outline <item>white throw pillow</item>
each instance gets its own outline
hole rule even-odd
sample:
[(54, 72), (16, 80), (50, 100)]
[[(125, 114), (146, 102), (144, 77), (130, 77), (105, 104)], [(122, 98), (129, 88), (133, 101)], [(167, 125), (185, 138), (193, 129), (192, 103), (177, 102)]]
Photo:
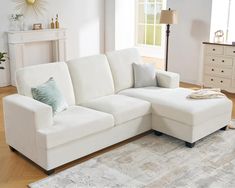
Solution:
[(157, 81), (156, 76), (155, 69), (154, 65), (150, 64), (139, 64), (133, 63), (134, 77), (134, 86), (135, 88), (146, 87), (153, 86), (157, 86)]

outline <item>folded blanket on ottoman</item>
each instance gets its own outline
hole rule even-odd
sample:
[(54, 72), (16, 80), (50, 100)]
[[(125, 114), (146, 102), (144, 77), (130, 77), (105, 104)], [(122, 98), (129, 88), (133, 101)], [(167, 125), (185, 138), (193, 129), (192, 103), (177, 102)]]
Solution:
[(209, 99), (218, 98), (222, 98), (227, 97), (222, 93), (221, 93), (219, 88), (214, 88), (212, 89), (201, 89), (191, 93), (188, 97), (188, 98), (195, 99)]

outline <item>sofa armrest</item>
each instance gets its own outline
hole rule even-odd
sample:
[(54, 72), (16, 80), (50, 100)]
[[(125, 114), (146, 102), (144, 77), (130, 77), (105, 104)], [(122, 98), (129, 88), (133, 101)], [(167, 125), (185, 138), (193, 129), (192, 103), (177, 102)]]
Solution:
[(46, 127), (49, 127), (53, 125), (53, 117), (52, 108), (49, 106), (33, 99), (29, 97), (27, 97), (17, 94), (11, 95), (3, 98), (3, 105), (4, 119), (5, 129), (6, 143), (30, 159), (40, 165), (40, 160), (38, 156), (41, 156), (38, 146), (37, 131)]
[(52, 126), (53, 122), (53, 116), (52, 109), (50, 106), (28, 97), (17, 94), (6, 96), (3, 100), (3, 105), (4, 115), (5, 125), (6, 129), (9, 126), (15, 127), (15, 126), (28, 129), (32, 128), (36, 131), (40, 129), (42, 129), (46, 127)]
[(169, 88), (178, 88), (179, 86), (180, 78), (179, 74), (171, 72), (164, 71), (160, 70), (156, 70), (156, 73), (158, 84), (160, 87)]

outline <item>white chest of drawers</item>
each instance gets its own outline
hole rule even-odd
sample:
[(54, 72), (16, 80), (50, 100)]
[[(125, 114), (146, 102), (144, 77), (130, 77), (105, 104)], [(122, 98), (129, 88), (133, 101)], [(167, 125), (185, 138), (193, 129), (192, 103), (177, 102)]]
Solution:
[(220, 88), (229, 92), (234, 93), (235, 93), (235, 46), (224, 44), (217, 44), (204, 42), (204, 62), (203, 85), (206, 87)]

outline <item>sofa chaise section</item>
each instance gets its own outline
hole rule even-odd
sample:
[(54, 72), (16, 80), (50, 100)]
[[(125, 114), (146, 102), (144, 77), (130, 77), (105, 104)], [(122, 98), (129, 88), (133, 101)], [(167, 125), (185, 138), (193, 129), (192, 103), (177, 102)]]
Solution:
[(169, 89), (160, 88), (156, 87), (150, 87), (148, 88), (133, 88), (124, 90), (119, 93), (123, 95), (128, 96), (134, 97), (151, 102), (152, 106), (152, 128), (157, 131), (163, 133), (170, 135), (185, 141), (189, 143), (194, 143), (198, 140), (206, 136), (215, 131), (228, 125), (231, 119), (232, 103), (229, 99), (225, 98), (217, 99), (213, 99), (195, 100), (187, 98), (190, 93), (191, 95), (192, 90), (183, 88)]
[(232, 107), (232, 101), (226, 98), (220, 99), (196, 100), (191, 100), (186, 97), (194, 91), (190, 89), (179, 88), (179, 75), (175, 73), (158, 70), (156, 70), (156, 76), (158, 83), (157, 87), (137, 88), (133, 88), (134, 84), (134, 77), (132, 63), (141, 63), (141, 59), (137, 49), (126, 49), (117, 51), (109, 52), (107, 54), (115, 85), (115, 89), (116, 93), (131, 97), (141, 99), (150, 102), (152, 106), (152, 127), (156, 132), (158, 134), (164, 133), (186, 141), (186, 146), (192, 147), (196, 141), (228, 125), (231, 119)]

